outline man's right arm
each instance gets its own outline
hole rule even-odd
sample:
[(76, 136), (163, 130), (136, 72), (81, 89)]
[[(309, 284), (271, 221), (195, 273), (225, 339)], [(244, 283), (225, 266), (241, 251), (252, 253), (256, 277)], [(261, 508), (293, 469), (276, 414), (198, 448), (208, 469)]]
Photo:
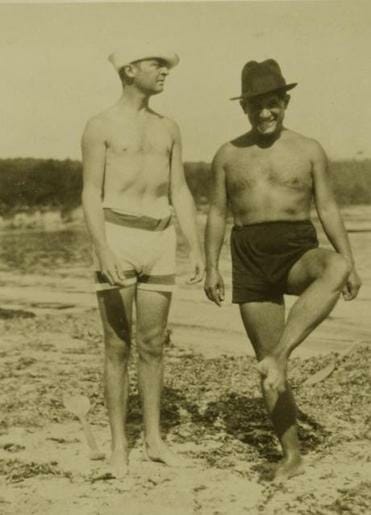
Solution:
[(205, 291), (207, 297), (219, 306), (224, 299), (224, 285), (222, 277), (218, 269), (219, 258), (221, 249), (224, 239), (226, 223), (227, 209), (227, 197), (225, 180), (224, 161), (224, 146), (217, 153), (213, 161), (211, 169), (211, 180), (209, 202), (209, 210), (206, 228), (205, 239), (206, 270)]
[(106, 239), (104, 224), (104, 218), (102, 206), (102, 194), (106, 149), (103, 124), (100, 120), (95, 118), (88, 122), (84, 131), (81, 142), (83, 166), (83, 180), (82, 203), (87, 226), (95, 248), (96, 253), (100, 263), (100, 269), (112, 284), (121, 284), (123, 281), (123, 274), (117, 259), (109, 248)]

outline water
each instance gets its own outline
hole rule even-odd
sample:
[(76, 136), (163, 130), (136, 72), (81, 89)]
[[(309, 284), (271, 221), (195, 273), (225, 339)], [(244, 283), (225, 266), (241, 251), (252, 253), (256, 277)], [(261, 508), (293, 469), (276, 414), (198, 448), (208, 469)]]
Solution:
[[(91, 263), (90, 242), (85, 228), (82, 224), (61, 230), (22, 230), (10, 229), (0, 232), (0, 271), (21, 274), (31, 274), (54, 275), (60, 273), (65, 273), (66, 269), (85, 271), (88, 275)], [(371, 251), (371, 215), (371, 206), (356, 206), (344, 210), (343, 214), (347, 227), (352, 231), (362, 230), (366, 232), (350, 232), (349, 236), (355, 254), (359, 272), (369, 276), (369, 255)], [(179, 233), (178, 244), (178, 263), (182, 269), (187, 261), (186, 248), (183, 238)], [(222, 251), (222, 268), (229, 268), (228, 236)], [(205, 217), (199, 217), (200, 236), (202, 239)], [(318, 227), (321, 244), (328, 245), (321, 229)]]
[(90, 250), (90, 242), (86, 232), (83, 227), (74, 227), (70, 229), (60, 230), (45, 230), (41, 231), (31, 230), (24, 231), (14, 230), (3, 231), (0, 235), (0, 271), (4, 271), (15, 272), (25, 274), (45, 274), (54, 273), (61, 269), (77, 267), (89, 267), (91, 262), (89, 248)]

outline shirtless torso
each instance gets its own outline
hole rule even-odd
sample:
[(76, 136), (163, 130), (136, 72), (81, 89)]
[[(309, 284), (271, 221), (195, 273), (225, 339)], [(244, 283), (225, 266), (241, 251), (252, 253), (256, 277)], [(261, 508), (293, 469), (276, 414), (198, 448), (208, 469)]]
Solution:
[(173, 122), (149, 109), (139, 114), (115, 106), (96, 117), (93, 123), (99, 125), (102, 139), (105, 147), (104, 164), (104, 174), (102, 178), (103, 206), (133, 214), (151, 216), (155, 218), (160, 218), (168, 214), (169, 208), (170, 158), (172, 147), (174, 143), (174, 126)]
[(227, 196), (236, 226), (260, 222), (280, 220), (302, 220), (309, 219), (313, 193), (312, 163), (319, 151), (318, 144), (314, 141), (290, 130), (285, 130), (277, 141), (269, 148), (260, 148), (248, 134), (228, 143), (221, 148), (219, 157), (225, 172)]

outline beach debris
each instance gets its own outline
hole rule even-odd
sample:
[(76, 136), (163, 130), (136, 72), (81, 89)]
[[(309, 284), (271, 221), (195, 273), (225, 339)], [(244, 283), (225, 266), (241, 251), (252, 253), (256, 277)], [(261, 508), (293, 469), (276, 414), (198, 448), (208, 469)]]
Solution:
[(0, 308), (0, 319), (4, 319), (25, 318), (33, 318), (36, 316), (33, 312), (21, 309)]
[(33, 461), (29, 462), (25, 462), (15, 459), (10, 460), (0, 460), (0, 475), (4, 476), (10, 483), (18, 483), (30, 478), (37, 476), (44, 476), (49, 475), (54, 476), (65, 477), (71, 479), (72, 475), (69, 471), (64, 471), (60, 469), (57, 461), (43, 462), (37, 462)]
[(25, 450), (26, 447), (23, 445), (16, 443), (10, 442), (8, 442), (1, 446), (5, 451), (12, 453), (20, 452), (21, 451)]
[(100, 460), (105, 458), (105, 454), (100, 451), (86, 416), (90, 409), (90, 402), (87, 396), (81, 395), (71, 395), (63, 394), (63, 403), (66, 409), (76, 416), (80, 421), (87, 444), (89, 448), (89, 458), (92, 460)]
[(89, 479), (91, 483), (93, 483), (99, 481), (109, 481), (117, 479), (115, 475), (111, 472), (110, 471), (106, 471), (96, 476), (93, 476)]
[(351, 345), (346, 349), (342, 352), (337, 354), (329, 364), (312, 375), (307, 378), (302, 384), (304, 386), (311, 386), (320, 382), (324, 380), (330, 376), (334, 371), (339, 364), (344, 360), (346, 356), (350, 354), (361, 342), (357, 341)]

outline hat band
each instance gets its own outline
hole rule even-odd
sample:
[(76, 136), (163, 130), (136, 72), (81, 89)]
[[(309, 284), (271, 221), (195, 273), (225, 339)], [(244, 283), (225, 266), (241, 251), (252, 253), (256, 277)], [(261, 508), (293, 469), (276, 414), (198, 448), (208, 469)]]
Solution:
[(256, 77), (248, 84), (242, 84), (242, 96), (254, 96), (266, 93), (267, 92), (283, 88), (287, 85), (283, 78), (277, 76), (267, 75), (266, 76)]

